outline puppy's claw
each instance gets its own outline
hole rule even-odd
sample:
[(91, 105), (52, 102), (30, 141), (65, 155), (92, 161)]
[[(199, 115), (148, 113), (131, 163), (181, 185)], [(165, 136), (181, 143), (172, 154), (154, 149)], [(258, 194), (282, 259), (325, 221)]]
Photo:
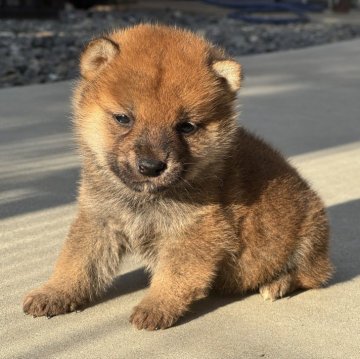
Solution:
[(145, 306), (141, 306), (141, 304), (135, 308), (130, 318), (130, 322), (139, 330), (143, 329), (152, 331), (155, 330), (165, 329), (168, 328), (174, 324), (179, 317), (174, 315), (168, 311), (160, 309), (159, 305)]
[(59, 314), (63, 314), (75, 310), (77, 306), (77, 304), (72, 297), (63, 293), (47, 287), (44, 287), (33, 291), (28, 294), (24, 301), (23, 308), (24, 314), (29, 314), (36, 318), (36, 317), (45, 316), (49, 319)]
[(264, 300), (269, 300), (274, 301), (278, 299), (282, 298), (290, 292), (291, 292), (292, 288), (292, 278), (289, 274), (275, 281), (260, 287), (259, 291)]

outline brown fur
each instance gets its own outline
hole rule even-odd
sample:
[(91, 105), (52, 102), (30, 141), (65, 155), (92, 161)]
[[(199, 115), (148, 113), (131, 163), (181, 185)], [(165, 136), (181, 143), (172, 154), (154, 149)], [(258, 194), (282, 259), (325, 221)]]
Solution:
[[(194, 300), (204, 297), (211, 288), (222, 292), (237, 293), (259, 290), (265, 299), (278, 299), (298, 288), (318, 288), (330, 278), (332, 269), (328, 256), (328, 223), (322, 202), (308, 185), (277, 151), (236, 124), (234, 104), (241, 77), (241, 66), (204, 40), (188, 32), (161, 26), (142, 25), (114, 33), (90, 43), (81, 58), (82, 79), (78, 83), (74, 99), (74, 121), (82, 155), (83, 167), (79, 198), (79, 213), (73, 224), (52, 276), (44, 286), (28, 294), (24, 301), (24, 311), (35, 316), (51, 316), (71, 311), (96, 298), (110, 285), (125, 254), (134, 253), (143, 259), (152, 276), (151, 285), (145, 297), (134, 310), (130, 320), (138, 329), (167, 328), (184, 314)], [(136, 170), (138, 160), (144, 157), (166, 161), (167, 169), (158, 177), (145, 177)], [(197, 131), (187, 135), (179, 133), (178, 125), (186, 120), (198, 125)], [(124, 114), (133, 120), (128, 127), (114, 121), (113, 114)]]

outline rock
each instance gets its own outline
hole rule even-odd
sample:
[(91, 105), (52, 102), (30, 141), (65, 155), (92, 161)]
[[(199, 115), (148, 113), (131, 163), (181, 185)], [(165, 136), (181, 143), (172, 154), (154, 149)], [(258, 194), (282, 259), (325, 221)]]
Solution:
[(162, 23), (188, 28), (207, 38), (227, 50), (231, 56), (235, 56), (276, 51), (310, 46), (360, 37), (360, 25), (352, 24), (331, 24), (315, 23), (280, 25), (261, 24), (257, 25), (242, 22), (235, 19), (168, 9), (156, 10), (107, 11), (103, 9), (76, 10), (68, 5), (58, 20), (24, 20), (0, 20), (0, 87), (5, 87), (35, 83), (51, 82), (74, 78), (78, 75), (78, 62), (79, 56), (86, 42), (95, 36), (100, 35), (114, 28), (127, 26), (143, 22)]

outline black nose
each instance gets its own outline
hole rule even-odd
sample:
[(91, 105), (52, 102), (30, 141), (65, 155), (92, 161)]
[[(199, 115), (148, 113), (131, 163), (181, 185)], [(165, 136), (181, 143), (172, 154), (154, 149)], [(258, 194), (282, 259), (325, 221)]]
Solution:
[(140, 173), (146, 176), (155, 177), (160, 175), (166, 168), (166, 163), (157, 160), (151, 159), (140, 159), (138, 163), (138, 169)]

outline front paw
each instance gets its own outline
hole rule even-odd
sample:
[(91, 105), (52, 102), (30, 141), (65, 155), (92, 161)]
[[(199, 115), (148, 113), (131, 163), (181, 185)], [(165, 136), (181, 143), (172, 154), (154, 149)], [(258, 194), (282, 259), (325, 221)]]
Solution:
[(23, 311), (27, 314), (31, 315), (35, 317), (44, 316), (51, 317), (73, 311), (77, 309), (78, 305), (74, 299), (69, 295), (62, 292), (49, 287), (41, 287), (43, 288), (36, 289), (28, 293), (24, 299), (23, 306)]
[(133, 312), (130, 318), (130, 322), (139, 330), (143, 329), (150, 330), (166, 329), (174, 324), (180, 316), (175, 310), (171, 310), (171, 308), (167, 308), (163, 305), (159, 303), (154, 302), (152, 303), (140, 304), (134, 308)]

